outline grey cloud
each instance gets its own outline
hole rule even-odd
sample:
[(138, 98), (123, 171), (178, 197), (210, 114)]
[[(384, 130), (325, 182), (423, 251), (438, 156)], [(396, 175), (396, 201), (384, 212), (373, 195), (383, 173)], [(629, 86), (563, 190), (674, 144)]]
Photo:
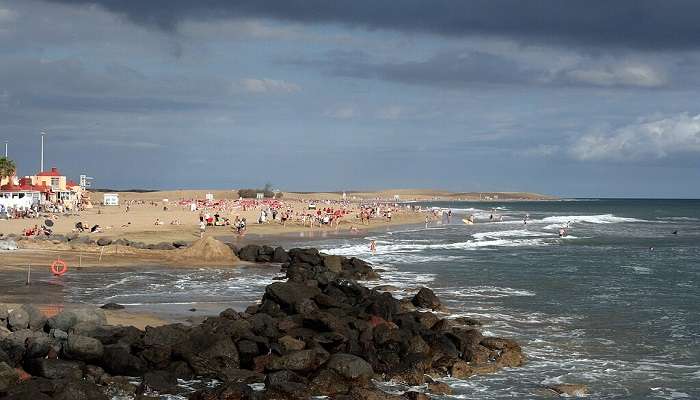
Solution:
[(447, 86), (452, 87), (480, 83), (494, 84), (535, 83), (539, 78), (537, 72), (524, 68), (512, 60), (496, 55), (480, 52), (471, 51), (459, 52), (441, 52), (423, 61), (374, 62), (365, 53), (357, 52), (334, 51), (329, 53), (326, 58), (318, 60), (311, 60), (299, 59), (284, 61), (290, 64), (316, 67), (332, 75), (368, 79), (375, 79), (412, 84)]
[(615, 1), (595, 0), (547, 0), (533, 1), (511, 0), (471, 0), (467, 1), (435, 0), (428, 2), (421, 0), (367, 0), (345, 1), (310, 0), (158, 0), (136, 1), (92, 0), (46, 0), (52, 2), (78, 5), (97, 4), (141, 24), (174, 31), (180, 23), (186, 20), (205, 20), (254, 17), (305, 23), (332, 23), (374, 29), (384, 29), (411, 32), (424, 32), (456, 37), (478, 35), (506, 37), (524, 41), (609, 47), (626, 47), (640, 49), (684, 49), (700, 47), (700, 25), (696, 22), (700, 11), (700, 2), (693, 0), (619, 0)]
[(603, 88), (637, 88), (648, 89), (664, 87), (671, 83), (665, 68), (674, 69), (672, 65), (667, 66), (631, 61), (604, 58), (582, 59), (569, 65), (561, 66), (551, 66), (544, 63), (537, 65), (529, 65), (518, 53), (510, 56), (471, 50), (461, 51), (442, 51), (422, 61), (375, 61), (366, 53), (359, 51), (329, 51), (323, 58), (307, 59), (300, 58), (280, 61), (287, 64), (315, 67), (330, 75), (366, 79), (374, 79), (411, 84), (451, 87), (462, 87), (482, 84), (504, 85), (557, 86), (561, 87), (572, 86)]

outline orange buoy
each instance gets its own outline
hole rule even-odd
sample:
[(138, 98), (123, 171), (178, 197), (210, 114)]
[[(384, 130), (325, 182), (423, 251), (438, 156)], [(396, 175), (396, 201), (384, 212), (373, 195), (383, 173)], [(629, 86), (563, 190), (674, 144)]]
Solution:
[(68, 267), (66, 262), (60, 259), (56, 259), (51, 265), (51, 272), (56, 276), (60, 276), (64, 275), (67, 271)]

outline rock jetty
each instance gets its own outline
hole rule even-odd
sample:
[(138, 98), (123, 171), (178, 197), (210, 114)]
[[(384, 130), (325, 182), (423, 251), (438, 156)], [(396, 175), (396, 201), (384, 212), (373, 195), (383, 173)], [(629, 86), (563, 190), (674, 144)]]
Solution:
[[(174, 324), (140, 330), (133, 327), (107, 326), (103, 311), (64, 311), (48, 319), (30, 304), (17, 307), (0, 306), (0, 399), (106, 399), (117, 394), (134, 398), (155, 393), (183, 393), (176, 380), (197, 377), (217, 379), (221, 385), (187, 394), (189, 398), (198, 400), (265, 399), (305, 399), (319, 394), (334, 399), (428, 399), (429, 394), (414, 392), (397, 395), (387, 394), (376, 387), (374, 381), (391, 380), (411, 386), (423, 386), (428, 393), (450, 393), (450, 386), (435, 380), (448, 376), (463, 379), (475, 374), (493, 372), (504, 367), (518, 367), (525, 361), (520, 346), (512, 340), (485, 336), (472, 325), (448, 319), (432, 311), (444, 309), (438, 297), (428, 288), (422, 288), (414, 298), (396, 299), (389, 293), (367, 288), (356, 281), (379, 278), (371, 265), (359, 259), (325, 255), (314, 249), (280, 250), (264, 246), (248, 246), (236, 252), (242, 260), (280, 261), (286, 280), (267, 285), (260, 303), (249, 307), (243, 312), (228, 309), (196, 326)], [(251, 383), (264, 383), (264, 390), (253, 390)], [(127, 377), (141, 377), (137, 387)]]

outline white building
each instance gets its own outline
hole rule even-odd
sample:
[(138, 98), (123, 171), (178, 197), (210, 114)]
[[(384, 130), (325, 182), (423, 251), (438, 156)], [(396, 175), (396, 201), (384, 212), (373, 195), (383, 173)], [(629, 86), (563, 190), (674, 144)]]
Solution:
[(105, 193), (103, 197), (103, 204), (106, 206), (119, 206), (119, 194), (115, 193)]

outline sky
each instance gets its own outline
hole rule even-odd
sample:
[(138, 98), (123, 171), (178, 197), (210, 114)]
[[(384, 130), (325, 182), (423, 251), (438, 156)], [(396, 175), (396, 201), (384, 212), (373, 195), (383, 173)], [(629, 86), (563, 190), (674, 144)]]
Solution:
[(95, 178), (95, 187), (168, 189), (260, 187), (268, 182), (283, 190), (361, 190), (385, 188), (429, 188), (459, 191), (529, 191), (572, 197), (700, 197), (700, 2), (695, 0), (537, 0), (353, 0), (198, 0), (0, 0), (0, 141), (8, 141), (10, 158), (16, 161), (20, 175), (34, 174), (40, 167), (40, 132), (46, 132), (45, 169), (55, 166), (75, 180), (82, 173)]

